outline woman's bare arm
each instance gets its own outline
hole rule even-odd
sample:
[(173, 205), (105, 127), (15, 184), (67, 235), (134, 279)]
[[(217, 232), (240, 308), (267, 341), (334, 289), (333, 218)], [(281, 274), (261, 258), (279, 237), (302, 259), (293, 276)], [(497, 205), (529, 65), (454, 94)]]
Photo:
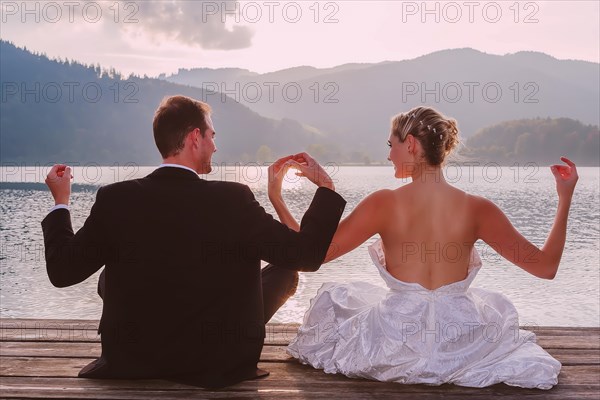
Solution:
[(355, 209), (344, 219), (340, 223), (327, 253), (324, 263), (331, 261), (353, 250), (374, 235), (380, 233), (385, 223), (385, 215), (384, 210), (389, 209), (389, 204), (392, 199), (392, 190), (381, 190), (371, 194), (361, 201)]
[(496, 251), (505, 258), (526, 271), (540, 278), (553, 279), (557, 272), (562, 255), (566, 239), (567, 220), (573, 193), (578, 177), (575, 164), (562, 156), (562, 159), (568, 166), (554, 164), (551, 168), (556, 180), (557, 190), (559, 197), (558, 207), (555, 219), (549, 235), (545, 243), (541, 249), (530, 242), (517, 231), (503, 212), (492, 202), (483, 198), (475, 198), (478, 236)]
[(289, 228), (295, 231), (300, 231), (300, 225), (292, 215), (287, 206), (282, 196), (274, 196), (269, 198), (276, 211), (280, 221)]

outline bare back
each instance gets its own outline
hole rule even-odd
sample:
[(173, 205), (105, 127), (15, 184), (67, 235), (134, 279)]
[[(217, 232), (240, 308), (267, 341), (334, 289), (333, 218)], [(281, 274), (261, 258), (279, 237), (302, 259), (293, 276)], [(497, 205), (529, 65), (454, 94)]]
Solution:
[(422, 185), (409, 184), (391, 192), (391, 201), (386, 202), (386, 211), (387, 217), (380, 233), (385, 251), (387, 269), (394, 277), (402, 281), (418, 283), (428, 289), (433, 290), (445, 285), (465, 279), (474, 243), (477, 239), (470, 195), (447, 184), (436, 184), (435, 189)]

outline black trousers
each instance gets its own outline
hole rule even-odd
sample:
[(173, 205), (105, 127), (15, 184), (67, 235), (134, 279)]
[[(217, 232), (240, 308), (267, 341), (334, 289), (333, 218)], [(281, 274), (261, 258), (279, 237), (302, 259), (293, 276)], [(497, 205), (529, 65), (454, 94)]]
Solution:
[[(298, 272), (296, 271), (269, 264), (261, 270), (262, 287), (265, 325), (277, 311), (296, 291), (299, 279)], [(105, 271), (103, 270), (100, 275), (98, 283), (98, 295), (103, 298), (105, 283)]]

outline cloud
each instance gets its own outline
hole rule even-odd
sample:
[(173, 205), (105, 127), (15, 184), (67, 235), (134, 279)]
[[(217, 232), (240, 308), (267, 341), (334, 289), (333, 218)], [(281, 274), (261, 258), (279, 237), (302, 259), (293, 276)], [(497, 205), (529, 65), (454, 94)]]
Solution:
[[(238, 1), (209, 1), (163, 0), (161, 1), (140, 1), (136, 3), (139, 8), (136, 17), (139, 22), (138, 27), (155, 38), (175, 40), (184, 44), (199, 46), (204, 49), (217, 50), (228, 50), (248, 48), (252, 45), (253, 32), (248, 26), (234, 25), (229, 30), (225, 21), (240, 21), (239, 14), (240, 6)], [(238, 9), (238, 19), (231, 13)]]

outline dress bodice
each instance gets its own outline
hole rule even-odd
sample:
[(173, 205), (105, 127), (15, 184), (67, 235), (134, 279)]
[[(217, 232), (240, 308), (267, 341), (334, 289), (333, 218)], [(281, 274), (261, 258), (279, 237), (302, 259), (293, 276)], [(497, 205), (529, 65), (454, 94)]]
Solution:
[(379, 239), (367, 248), (372, 260), (386, 284), (391, 290), (398, 291), (417, 291), (415, 292), (431, 295), (436, 295), (466, 292), (482, 265), (482, 263), (478, 253), (474, 246), (471, 251), (467, 275), (465, 279), (445, 285), (433, 290), (427, 289), (420, 284), (401, 281), (390, 274), (386, 267), (385, 256), (382, 241), (383, 240)]

